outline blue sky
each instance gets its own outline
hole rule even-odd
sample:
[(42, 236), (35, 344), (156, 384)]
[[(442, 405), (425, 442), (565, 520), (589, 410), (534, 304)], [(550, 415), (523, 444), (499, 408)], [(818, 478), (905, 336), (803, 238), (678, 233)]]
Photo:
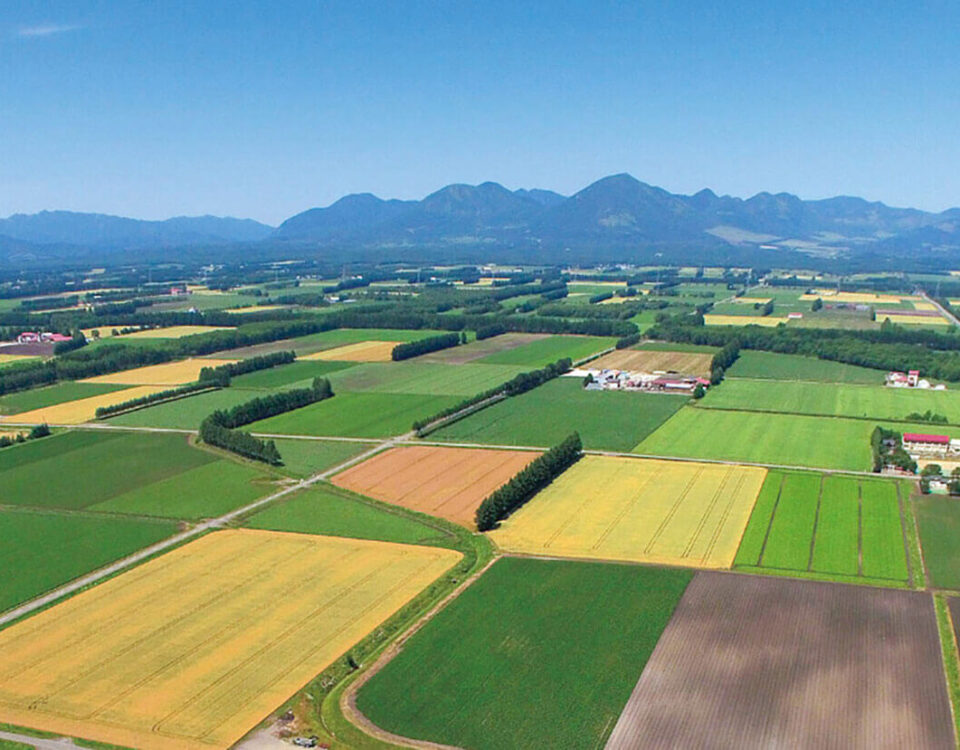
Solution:
[(0, 5), (0, 215), (58, 208), (154, 218), (205, 213), (246, 216), (272, 223), (350, 192), (369, 191), (385, 197), (417, 198), (451, 182), (499, 181), (510, 188), (543, 187), (569, 194), (600, 177), (623, 171), (676, 192), (693, 192), (703, 187), (745, 197), (763, 190), (794, 192), (807, 199), (847, 193), (937, 211), (960, 203), (960, 2), (683, 2), (445, 1), (347, 2), (133, 2), (53, 2), (8, 0)]

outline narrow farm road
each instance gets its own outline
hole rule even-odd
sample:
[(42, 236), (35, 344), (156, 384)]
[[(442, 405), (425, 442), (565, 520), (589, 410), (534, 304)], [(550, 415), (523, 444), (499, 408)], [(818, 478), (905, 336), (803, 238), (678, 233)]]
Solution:
[(73, 743), (73, 741), (67, 738), (41, 738), (30, 735), (17, 733), (8, 731), (0, 731), (0, 740), (22, 743), (36, 748), (39, 750), (68, 750), (75, 747), (79, 750), (80, 746)]
[(952, 325), (960, 327), (960, 320), (954, 314), (944, 307), (936, 300), (923, 291), (920, 291), (919, 294), (924, 300), (934, 306), (939, 313), (945, 318), (950, 321)]

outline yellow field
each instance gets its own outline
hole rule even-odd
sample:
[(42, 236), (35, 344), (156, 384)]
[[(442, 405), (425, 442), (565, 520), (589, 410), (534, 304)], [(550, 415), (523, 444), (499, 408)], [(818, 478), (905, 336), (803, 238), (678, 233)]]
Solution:
[(45, 423), (53, 425), (68, 425), (85, 423), (94, 420), (97, 407), (109, 406), (165, 390), (164, 386), (149, 385), (120, 390), (109, 393), (71, 401), (16, 414), (0, 417), (0, 422), (28, 424)]
[(0, 430), (0, 438), (5, 437), (15, 440), (20, 434), (26, 436), (26, 432), (22, 430)]
[(230, 529), (209, 534), (0, 632), (0, 721), (147, 750), (227, 749), (296, 691), (457, 562), (460, 553), (445, 549), (300, 534)]
[(243, 314), (282, 309), (286, 307), (282, 305), (263, 305), (259, 306), (252, 306), (229, 308), (221, 311), (225, 313), (238, 314)]
[(386, 362), (392, 360), (392, 351), (399, 343), (395, 341), (365, 341), (352, 344), (345, 345), (321, 351), (298, 358), (304, 360), (342, 361), (365, 362)]
[(0, 354), (0, 364), (2, 364), (26, 360), (34, 359), (38, 358), (34, 355), (26, 355), (4, 354)]
[(683, 374), (709, 376), (713, 355), (706, 353), (671, 352), (665, 351), (621, 349), (604, 355), (586, 365), (592, 369), (612, 369), (650, 373), (659, 371), (678, 372)]
[(821, 298), (827, 301), (857, 304), (871, 304), (875, 303), (898, 304), (904, 299), (910, 299), (899, 295), (885, 295), (866, 292), (839, 292), (835, 290), (823, 289), (816, 290), (812, 293), (800, 295), (799, 299), (803, 301), (810, 301)]
[(936, 311), (936, 306), (930, 302), (920, 301), (914, 301), (912, 304), (914, 309), (918, 311)]
[(772, 298), (752, 297), (736, 297), (732, 300), (734, 303), (745, 304), (758, 304), (763, 305), (773, 300)]
[(174, 326), (163, 328), (156, 328), (139, 331), (125, 335), (124, 338), (160, 338), (171, 339), (182, 338), (187, 336), (221, 330), (233, 330), (233, 327), (187, 325), (181, 326)]
[(730, 568), (758, 493), (767, 473), (763, 468), (599, 456), (585, 456), (489, 535), (503, 549), (520, 553), (656, 563), (707, 568)]
[(626, 297), (614, 296), (601, 301), (600, 304), (621, 304), (627, 302), (632, 298)]
[(567, 284), (572, 287), (585, 285), (590, 286), (602, 286), (614, 288), (626, 288), (627, 286), (626, 281), (572, 281)]
[(948, 325), (948, 321), (942, 317), (935, 317), (912, 315), (906, 312), (902, 314), (891, 313), (882, 316), (878, 315), (876, 318), (879, 323), (888, 318), (893, 324), (920, 325)]
[(786, 317), (766, 316), (761, 317), (757, 316), (739, 315), (705, 314), (704, 319), (705, 325), (726, 325), (741, 326), (751, 324), (770, 327), (774, 327), (779, 324), (788, 322)]
[(191, 358), (185, 360), (141, 367), (85, 379), (78, 382), (109, 384), (133, 385), (174, 386), (195, 382), (199, 377), (200, 370), (205, 367), (215, 368), (221, 365), (234, 363), (238, 360), (220, 359), (205, 359)]

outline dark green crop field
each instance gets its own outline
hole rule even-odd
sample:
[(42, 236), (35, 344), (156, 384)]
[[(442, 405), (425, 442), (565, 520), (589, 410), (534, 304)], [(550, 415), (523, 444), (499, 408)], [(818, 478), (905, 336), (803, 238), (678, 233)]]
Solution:
[(10, 394), (0, 397), (0, 414), (15, 414), (47, 407), (66, 402), (100, 395), (128, 388), (128, 386), (109, 384), (85, 383), (66, 381), (54, 385)]
[(505, 400), (430, 434), (428, 439), (510, 445), (549, 446), (560, 441), (574, 430), (579, 431), (585, 448), (627, 451), (655, 430), (689, 400), (683, 396), (605, 391), (585, 391), (579, 378), (557, 378), (529, 392)]
[(960, 511), (960, 501), (949, 497), (929, 495), (912, 500), (919, 528), (924, 561), (930, 584), (935, 587), (960, 590)]
[(741, 351), (738, 359), (726, 372), (728, 377), (840, 383), (883, 385), (885, 371), (804, 356), (758, 351)]
[(176, 529), (175, 522), (76, 514), (66, 514), (19, 509), (0, 510), (0, 569), (4, 581), (0, 588), (0, 611), (5, 610), (144, 547), (172, 535)]
[(692, 575), (686, 571), (634, 566), (503, 558), (412, 638), (400, 653), (358, 693), (358, 707), (379, 727), (410, 737), (480, 750), (519, 748), (602, 747)]

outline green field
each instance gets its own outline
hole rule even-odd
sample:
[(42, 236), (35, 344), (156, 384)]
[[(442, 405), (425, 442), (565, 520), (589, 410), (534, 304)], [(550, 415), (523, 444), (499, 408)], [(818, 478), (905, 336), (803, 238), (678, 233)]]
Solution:
[(613, 338), (590, 336), (550, 336), (510, 350), (499, 352), (477, 360), (477, 364), (521, 365), (526, 369), (538, 368), (566, 357), (576, 361), (613, 346), (617, 340)]
[(526, 368), (514, 365), (466, 364), (446, 364), (412, 361), (401, 362), (360, 364), (332, 375), (330, 379), (335, 392), (339, 393), (347, 391), (419, 394), (424, 395), (441, 395), (472, 396), (498, 386), (514, 377)]
[[(3, 573), (3, 584), (0, 588), (0, 611), (6, 610), (35, 596), (171, 535), (177, 530), (174, 522), (139, 519), (101, 517), (85, 514), (64, 514), (23, 509), (0, 509), (0, 569)], [(5, 504), (12, 499), (4, 495)]]
[(833, 469), (869, 470), (872, 462), (869, 440), (875, 424), (869, 421), (749, 412), (742, 412), (688, 407), (680, 410), (634, 449), (636, 453), (658, 456), (669, 456), (754, 462)]
[(907, 558), (896, 483), (892, 481), (794, 472), (770, 471), (756, 503), (735, 560), (735, 568), (760, 572), (791, 572), (834, 580), (865, 580), (903, 585), (908, 583)]
[(799, 381), (816, 381), (820, 382), (883, 385), (885, 371), (805, 356), (758, 351), (741, 351), (738, 359), (726, 372), (727, 378), (745, 378)]
[(325, 485), (318, 485), (271, 505), (247, 519), (243, 525), (253, 528), (380, 540), (401, 543), (418, 544), (445, 535), (439, 529), (413, 519), (408, 513), (377, 502), (358, 498), (338, 488)]
[(429, 396), (413, 394), (401, 394), (367, 392), (363, 393), (339, 393), (331, 399), (247, 425), (244, 429), (258, 433), (329, 436), (344, 436), (368, 438), (384, 438), (409, 432), (413, 421), (427, 417), (462, 400), (460, 396)]
[(698, 406), (706, 408), (778, 412), (785, 413), (864, 418), (880, 420), (906, 420), (910, 413), (931, 411), (946, 416), (951, 423), (960, 424), (960, 390), (933, 390), (903, 389), (874, 386), (768, 380), (730, 379), (711, 389)]
[(71, 401), (103, 394), (125, 389), (129, 386), (108, 384), (84, 383), (68, 381), (49, 386), (10, 394), (0, 397), (0, 414), (15, 414)]
[(326, 377), (332, 373), (352, 367), (352, 363), (344, 362), (301, 360), (289, 364), (249, 373), (232, 378), (230, 387), (239, 388), (268, 389), (280, 388), (304, 381), (309, 382), (315, 377)]
[(579, 432), (586, 448), (627, 451), (662, 424), (688, 401), (685, 397), (673, 395), (584, 390), (580, 378), (558, 378), (519, 396), (509, 398), (430, 434), (430, 440), (510, 445), (549, 446), (558, 442), (575, 430)]
[(930, 584), (935, 587), (960, 590), (960, 545), (957, 541), (960, 537), (960, 501), (950, 497), (929, 495), (917, 498), (912, 501), (919, 528), (925, 566)]
[(330, 441), (278, 438), (275, 442), (285, 464), (277, 470), (287, 475), (298, 478), (305, 478), (334, 467), (373, 447), (376, 443), (366, 443), (350, 441)]
[(218, 390), (206, 392), (126, 413), (109, 419), (110, 424), (141, 427), (145, 426), (167, 428), (196, 430), (203, 419), (217, 409), (227, 409), (264, 394), (258, 390), (231, 387)]
[(517, 748), (602, 747), (691, 576), (690, 572), (643, 567), (506, 558), (501, 560), (406, 643), (402, 651), (358, 693), (358, 708), (378, 726), (405, 736), (480, 750)]
[(193, 518), (217, 515), (263, 494), (268, 490), (263, 471), (190, 446), (184, 435), (81, 431), (77, 430), (26, 443), (0, 451), (0, 496), (5, 504), (50, 508), (107, 510), (115, 512), (183, 518)]

